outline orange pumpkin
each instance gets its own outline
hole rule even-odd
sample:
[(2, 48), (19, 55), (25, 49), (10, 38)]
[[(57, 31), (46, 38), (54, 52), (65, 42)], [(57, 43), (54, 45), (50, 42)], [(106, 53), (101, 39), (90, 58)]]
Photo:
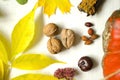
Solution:
[[(103, 59), (103, 73), (105, 77), (110, 75), (111, 74), (112, 74), (118, 71), (119, 69), (120, 71), (120, 10), (116, 10), (110, 17), (106, 23), (105, 29), (103, 33), (103, 47), (105, 54), (104, 58)], [(107, 80), (120, 80), (120, 72), (117, 73), (109, 77)]]

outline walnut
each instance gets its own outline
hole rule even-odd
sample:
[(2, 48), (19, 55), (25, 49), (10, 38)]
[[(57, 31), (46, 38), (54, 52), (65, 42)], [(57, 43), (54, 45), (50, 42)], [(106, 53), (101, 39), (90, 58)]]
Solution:
[(61, 33), (61, 39), (62, 43), (65, 48), (69, 48), (74, 44), (75, 40), (75, 34), (72, 30), (68, 29), (63, 29)]
[(57, 25), (53, 23), (51, 23), (47, 24), (45, 27), (44, 25), (43, 32), (45, 35), (50, 37), (51, 36), (55, 36), (53, 35), (57, 34), (58, 29)]
[(50, 38), (47, 43), (47, 47), (50, 52), (54, 54), (55, 54), (61, 51), (62, 49), (62, 45), (59, 39), (54, 38)]

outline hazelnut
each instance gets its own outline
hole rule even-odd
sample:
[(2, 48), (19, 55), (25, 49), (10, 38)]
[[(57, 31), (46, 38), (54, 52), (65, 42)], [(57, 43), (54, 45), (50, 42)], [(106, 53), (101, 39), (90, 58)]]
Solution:
[(91, 35), (95, 34), (94, 33), (94, 30), (91, 28), (88, 29), (88, 34)]
[(50, 52), (54, 54), (55, 54), (61, 51), (62, 50), (62, 46), (60, 40), (55, 38), (50, 38), (47, 43), (47, 47)]
[(43, 32), (45, 35), (50, 37), (51, 36), (55, 36), (53, 35), (57, 34), (58, 29), (57, 25), (53, 23), (51, 23), (47, 24), (45, 27), (44, 25)]
[(78, 62), (78, 67), (83, 71), (87, 71), (91, 70), (93, 66), (93, 62), (91, 58), (87, 56), (83, 56), (83, 58), (82, 56)]
[(69, 48), (74, 44), (75, 40), (75, 34), (72, 30), (68, 29), (63, 29), (61, 33), (61, 39), (62, 43), (65, 48)]

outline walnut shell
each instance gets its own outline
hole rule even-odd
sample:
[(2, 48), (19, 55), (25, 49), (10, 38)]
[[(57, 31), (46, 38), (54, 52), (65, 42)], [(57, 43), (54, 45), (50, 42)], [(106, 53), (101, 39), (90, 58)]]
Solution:
[(54, 54), (55, 54), (61, 51), (62, 50), (62, 46), (60, 40), (55, 38), (50, 38), (47, 43), (47, 47), (50, 52)]
[(61, 33), (61, 39), (62, 43), (65, 48), (69, 48), (74, 44), (75, 40), (75, 34), (72, 30), (68, 29), (63, 29)]
[(45, 27), (44, 25), (43, 32), (45, 35), (51, 37), (49, 36), (53, 36), (57, 34), (58, 29), (57, 25), (53, 23), (51, 23), (47, 24)]

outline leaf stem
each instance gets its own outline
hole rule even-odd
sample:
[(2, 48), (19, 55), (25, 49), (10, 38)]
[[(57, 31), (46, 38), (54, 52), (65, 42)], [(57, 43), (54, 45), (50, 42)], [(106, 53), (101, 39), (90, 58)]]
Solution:
[(10, 76), (11, 68), (11, 64), (10, 62), (7, 64), (5, 64), (4, 71), (5, 69), (4, 80), (10, 80)]

